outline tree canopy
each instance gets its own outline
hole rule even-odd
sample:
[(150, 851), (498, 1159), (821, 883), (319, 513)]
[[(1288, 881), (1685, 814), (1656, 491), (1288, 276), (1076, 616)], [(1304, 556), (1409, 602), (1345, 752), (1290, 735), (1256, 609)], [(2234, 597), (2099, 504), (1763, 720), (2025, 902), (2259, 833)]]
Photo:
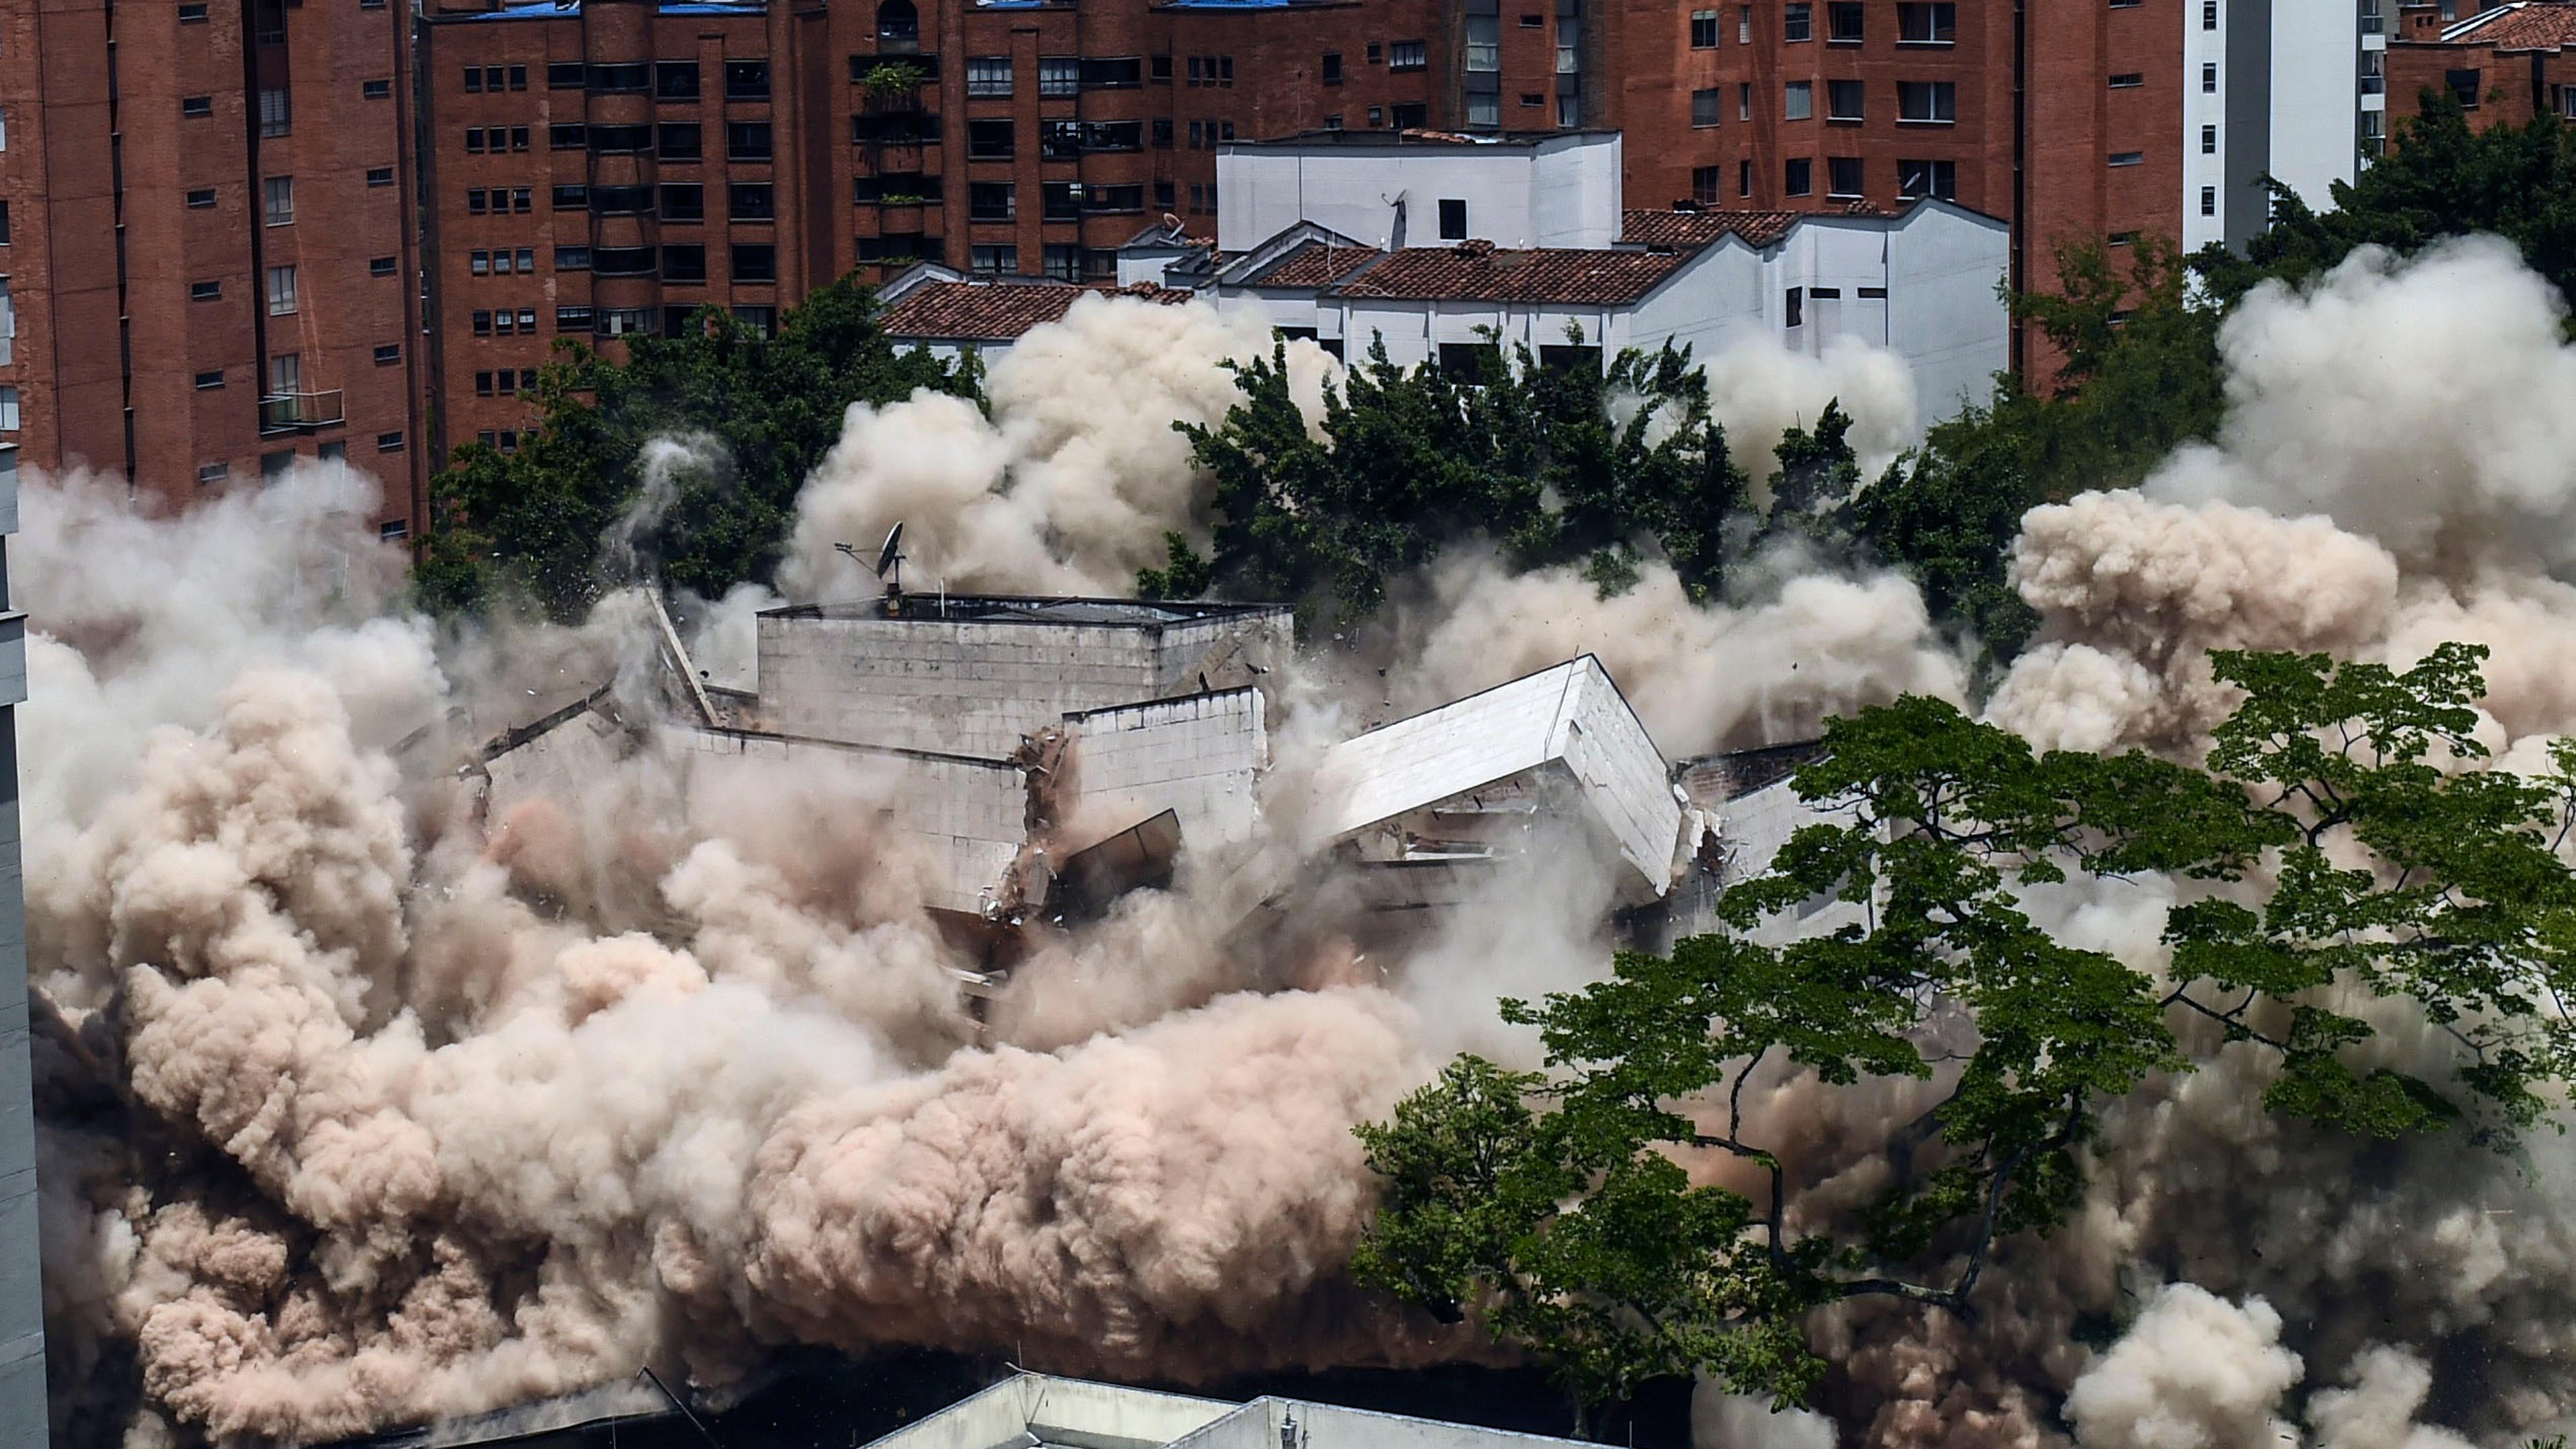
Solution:
[(782, 316), (776, 336), (762, 336), (720, 311), (703, 309), (679, 338), (634, 338), (621, 365), (578, 343), (558, 342), (556, 359), (541, 370), (533, 401), (537, 419), (513, 454), (474, 442), (457, 448), (430, 488), (434, 528), (415, 569), (415, 585), (427, 602), (442, 609), (478, 608), (503, 591), (523, 594), (557, 618), (579, 615), (599, 591), (599, 541), (634, 502), (643, 483), (647, 444), (657, 437), (709, 437), (706, 464), (680, 472), (677, 498), (639, 543), (669, 582), (713, 596), (739, 581), (765, 579), (777, 561), (802, 481), (838, 438), (849, 402), (892, 403), (923, 387), (975, 396), (980, 380), (974, 366), (952, 367), (922, 351), (898, 352), (877, 324), (871, 292), (848, 279), (816, 291)]
[[(1823, 755), (1794, 775), (1797, 794), (1832, 814), (1794, 834), (1768, 872), (1727, 892), (1724, 933), (1682, 940), (1668, 957), (1623, 952), (1607, 981), (1504, 1010), (1541, 1034), (1547, 1070), (1521, 1073), (1466, 1055), (1360, 1135), (1382, 1187), (1381, 1207), (1356, 1256), (1359, 1277), (1445, 1314), (1465, 1312), (1542, 1357), (1578, 1400), (1604, 1403), (1656, 1376), (1706, 1372), (1735, 1390), (1802, 1400), (1824, 1370), (1802, 1333), (1811, 1309), (1864, 1294), (1968, 1310), (1995, 1241), (2061, 1224), (2085, 1188), (2083, 1149), (2112, 1105), (2155, 1076), (2194, 1069), (2185, 1031), (2251, 1045), (2273, 1060), (2267, 1107), (2372, 1138), (2456, 1129), (2502, 1144), (2538, 1120), (2545, 1094), (2576, 1070), (2576, 1030), (2560, 1005), (2576, 985), (2576, 878), (2560, 852), (2576, 815), (2576, 748), (2561, 744), (2539, 780), (2484, 766), (2473, 731), (2483, 649), (2449, 644), (2407, 671), (2294, 654), (2214, 653), (2212, 669), (2246, 695), (2200, 766), (2143, 755), (2045, 751), (1938, 701), (1911, 697), (1830, 724)], [(1866, 1215), (1793, 1230), (1798, 1187), (1742, 1110), (1748, 1081), (1803, 1070), (1838, 1088), (1899, 1076), (1940, 1085), (1936, 1141), (1890, 1158), (1913, 1164)], [(2154, 872), (2180, 883), (2162, 932), (2171, 959), (2162, 976), (2061, 938), (2032, 914), (2031, 889)], [(2432, 1080), (2354, 1063), (2374, 1028), (2351, 1006), (2356, 996), (2400, 1002), (2455, 1043), (2453, 1071)], [(1739, 1158), (1762, 1186), (1748, 1193), (1694, 1182), (1678, 1159), (1696, 1152)], [(1842, 904), (1844, 923), (1782, 942), (1758, 927), (1821, 897)]]

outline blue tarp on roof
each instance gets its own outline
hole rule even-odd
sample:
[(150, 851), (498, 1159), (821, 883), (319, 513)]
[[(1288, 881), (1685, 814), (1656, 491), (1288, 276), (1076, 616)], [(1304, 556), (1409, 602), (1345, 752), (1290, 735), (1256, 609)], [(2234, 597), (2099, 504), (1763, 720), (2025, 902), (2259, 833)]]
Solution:
[[(560, 4), (553, 0), (529, 0), (487, 12), (435, 16), (441, 23), (562, 18), (576, 17), (580, 12), (580, 0)], [(665, 0), (657, 6), (658, 14), (680, 16), (760, 15), (766, 11), (765, 0)]]

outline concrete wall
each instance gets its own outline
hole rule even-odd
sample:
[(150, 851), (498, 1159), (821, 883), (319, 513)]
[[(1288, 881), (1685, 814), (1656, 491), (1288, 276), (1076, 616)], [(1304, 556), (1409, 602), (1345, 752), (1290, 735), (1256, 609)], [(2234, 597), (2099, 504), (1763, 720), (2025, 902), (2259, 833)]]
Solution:
[(1936, 206), (1920, 207), (1891, 241), (1886, 279), (1888, 344), (1904, 358), (1914, 375), (1920, 418), (1927, 423), (1954, 416), (1965, 401), (1983, 402), (1992, 395), (1993, 375), (2010, 367), (2011, 316), (1996, 290), (2009, 266), (2010, 234), (2002, 222)]
[(1124, 828), (1168, 808), (1177, 813), (1186, 846), (1194, 850), (1249, 839), (1258, 820), (1256, 789), (1258, 773), (1267, 763), (1264, 698), (1257, 688), (1246, 688), (1090, 712), (1075, 718), (1080, 817), (1101, 834)]
[(1226, 645), (1237, 642), (1264, 667), (1285, 656), (1293, 645), (1290, 615), (1284, 610), (1150, 626), (1035, 622), (982, 622), (770, 614), (757, 621), (760, 709), (767, 727), (782, 734), (998, 759), (1009, 756), (1026, 735), (1069, 714), (1197, 690), (1197, 675)]
[(1379, 247), (1438, 245), (1440, 199), (1465, 200), (1468, 235), (1504, 247), (1609, 245), (1619, 234), (1621, 141), (1614, 133), (1583, 133), (1551, 138), (1534, 145), (1367, 143), (1349, 140), (1220, 147), (1218, 155), (1218, 241), (1221, 251), (1247, 251), (1300, 221), (1311, 221)]
[(1235, 1404), (1078, 1380), (1023, 1373), (871, 1443), (870, 1449), (997, 1449), (1036, 1442), (1100, 1445), (1163, 1446), (1239, 1411)]
[(676, 732), (680, 745), (691, 752), (687, 787), (694, 798), (702, 792), (777, 791), (779, 771), (808, 775), (820, 769), (855, 772), (866, 795), (879, 800), (888, 826), (918, 845), (925, 878), (924, 900), (935, 909), (979, 915), (987, 890), (1000, 881), (1025, 841), (1026, 791), (1022, 771), (1005, 761), (863, 749), (823, 742), (741, 732), (689, 729)]
[(1570, 1442), (1494, 1429), (1276, 1398), (1263, 1398), (1189, 1436), (1173, 1441), (1169, 1449), (1273, 1449), (1291, 1443), (1299, 1449), (1544, 1449)]
[(1560, 714), (1550, 749), (1583, 785), (1587, 809), (1617, 843), (1622, 857), (1640, 878), (1622, 892), (1633, 902), (1659, 895), (1668, 886), (1681, 831), (1682, 809), (1670, 785), (1664, 757), (1598, 661), (1585, 661), (1590, 667), (1577, 672), (1569, 701)]

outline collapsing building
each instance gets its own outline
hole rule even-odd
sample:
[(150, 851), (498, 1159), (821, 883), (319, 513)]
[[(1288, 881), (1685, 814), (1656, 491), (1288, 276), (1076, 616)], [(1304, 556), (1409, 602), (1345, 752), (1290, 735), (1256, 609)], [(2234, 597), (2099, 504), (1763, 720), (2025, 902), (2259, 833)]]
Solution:
[[(481, 780), (485, 825), (496, 830), (650, 743), (670, 751), (689, 792), (748, 790), (763, 771), (857, 771), (889, 832), (912, 845), (923, 901), (996, 970), (1007, 968), (1026, 926), (1088, 920), (1127, 890), (1169, 882), (1183, 857), (1224, 869), (1259, 835), (1276, 681), (1296, 644), (1286, 606), (890, 592), (859, 604), (778, 608), (757, 618), (757, 690), (708, 691), (665, 619), (663, 703), (679, 725), (647, 725), (602, 686), (490, 741), (464, 769)], [(1391, 913), (1440, 912), (1494, 889), (1501, 866), (1572, 850), (1607, 868), (1607, 905), (1646, 943), (1709, 926), (1715, 891), (1764, 864), (1805, 810), (1783, 786), (1748, 794), (1747, 765), (1699, 760), (1671, 768), (1599, 659), (1586, 655), (1368, 731), (1329, 748), (1317, 764), (1299, 821), (1308, 865), (1301, 876), (1238, 883), (1251, 910), (1236, 935), (1265, 938), (1286, 927), (1373, 939), (1401, 927)]]
[(872, 1443), (868, 1449), (1026, 1449), (1030, 1446), (1080, 1446), (1084, 1449), (1352, 1449), (1550, 1449), (1571, 1441), (1273, 1396), (1237, 1403), (1020, 1371), (982, 1391)]

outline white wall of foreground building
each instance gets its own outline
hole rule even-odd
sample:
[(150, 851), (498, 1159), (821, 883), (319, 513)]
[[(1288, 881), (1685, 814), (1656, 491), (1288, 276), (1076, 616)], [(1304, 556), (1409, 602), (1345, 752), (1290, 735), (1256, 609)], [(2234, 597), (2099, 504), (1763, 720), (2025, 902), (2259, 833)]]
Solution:
[(1440, 201), (1465, 204), (1467, 236), (1507, 248), (1608, 246), (1620, 232), (1622, 137), (1615, 131), (1572, 132), (1538, 139), (1432, 140), (1385, 133), (1339, 132), (1282, 141), (1223, 143), (1218, 156), (1218, 248), (1227, 253), (1246, 251), (1301, 221), (1312, 221), (1379, 249), (1440, 244)]

